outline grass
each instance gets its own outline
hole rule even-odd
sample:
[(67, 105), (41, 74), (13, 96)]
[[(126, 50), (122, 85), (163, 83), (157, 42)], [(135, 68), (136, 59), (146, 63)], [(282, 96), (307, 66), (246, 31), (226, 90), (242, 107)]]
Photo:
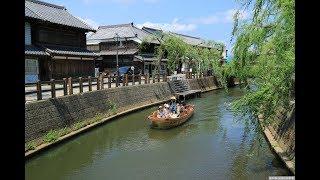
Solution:
[(118, 110), (118, 108), (116, 104), (110, 101), (108, 101), (110, 109), (105, 113), (97, 113), (94, 117), (90, 118), (84, 120), (71, 125), (72, 126), (61, 128), (63, 129), (55, 130), (50, 130), (48, 133), (41, 137), (35, 140), (25, 143), (25, 152), (36, 149), (36, 147), (41, 145), (42, 144), (47, 143), (51, 143), (56, 141), (61, 137), (74, 131), (76, 131), (89, 125), (100, 121), (107, 117), (117, 114)]

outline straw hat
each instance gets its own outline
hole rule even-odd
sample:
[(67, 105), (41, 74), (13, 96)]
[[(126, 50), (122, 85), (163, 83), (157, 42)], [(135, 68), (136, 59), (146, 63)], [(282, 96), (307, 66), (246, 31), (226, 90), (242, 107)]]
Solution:
[(165, 107), (169, 108), (170, 107), (169, 104), (164, 104), (164, 108)]
[(161, 107), (163, 106), (159, 106), (159, 109), (163, 108)]
[(172, 96), (171, 99), (176, 100), (176, 97), (174, 96)]

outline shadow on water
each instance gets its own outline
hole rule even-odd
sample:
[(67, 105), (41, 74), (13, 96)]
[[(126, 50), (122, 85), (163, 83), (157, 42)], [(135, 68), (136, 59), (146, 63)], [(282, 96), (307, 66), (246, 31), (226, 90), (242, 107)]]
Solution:
[(243, 122), (234, 120), (233, 112), (228, 110), (226, 104), (243, 95), (243, 90), (236, 87), (232, 89), (227, 93), (222, 90), (213, 91), (202, 94), (202, 97), (188, 100), (188, 102), (196, 106), (195, 113), (187, 122), (180, 126), (172, 129), (166, 130), (151, 129), (147, 116), (158, 107), (151, 107), (116, 119), (68, 141), (45, 152), (25, 162), (25, 175), (26, 179), (34, 180), (43, 179), (49, 180), (70, 179), (163, 179), (265, 179), (272, 175), (288, 175), (284, 167), (270, 150), (267, 144), (264, 140), (258, 154), (250, 149), (255, 149), (257, 142), (255, 132), (246, 132), (246, 128)]

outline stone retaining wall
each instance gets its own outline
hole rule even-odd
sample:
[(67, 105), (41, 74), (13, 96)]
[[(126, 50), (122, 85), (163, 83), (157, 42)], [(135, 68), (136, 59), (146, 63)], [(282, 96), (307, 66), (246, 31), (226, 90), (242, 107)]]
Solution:
[(25, 143), (42, 136), (51, 130), (55, 130), (67, 127), (77, 122), (93, 117), (98, 113), (107, 112), (114, 105), (122, 111), (133, 108), (133, 107), (145, 105), (170, 99), (171, 94), (171, 90), (166, 82), (161, 83), (147, 84), (106, 89), (61, 97), (29, 103), (25, 105)]
[(189, 84), (191, 90), (198, 90), (200, 89), (204, 91), (220, 88), (218, 85), (216, 78), (213, 76), (209, 76), (211, 77), (206, 77), (199, 79), (189, 79), (187, 80)]

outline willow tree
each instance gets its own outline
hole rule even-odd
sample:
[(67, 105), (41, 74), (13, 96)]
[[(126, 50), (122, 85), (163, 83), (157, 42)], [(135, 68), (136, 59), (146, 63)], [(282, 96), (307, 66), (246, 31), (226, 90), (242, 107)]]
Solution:
[(162, 32), (160, 36), (152, 35), (150, 37), (146, 38), (143, 39), (141, 44), (137, 47), (142, 51), (146, 49), (150, 44), (150, 42), (156, 40), (159, 44), (155, 47), (154, 52), (157, 58), (155, 59), (157, 60), (152, 63), (155, 65), (157, 73), (160, 73), (160, 68), (161, 62), (165, 57), (166, 56), (168, 60), (168, 68), (172, 73), (175, 69), (175, 68), (179, 61), (184, 62), (186, 59), (186, 52), (188, 49), (187, 45), (180, 37), (170, 34), (171, 33)]
[[(284, 0), (280, 1), (276, 0), (239, 0), (241, 7), (234, 17), (234, 26), (232, 34), (232, 41), (235, 40), (233, 51), (234, 56), (230, 63), (227, 64), (227, 73), (237, 77), (246, 84), (247, 90), (245, 95), (240, 99), (233, 103), (233, 107), (240, 115), (244, 116), (249, 115), (249, 118), (244, 118), (247, 120), (251, 119), (253, 124), (256, 118), (260, 113), (264, 115), (263, 125), (267, 125), (274, 119), (276, 112), (279, 107), (288, 107), (289, 101), (295, 97), (290, 97), (290, 93), (294, 90), (294, 83), (291, 79), (294, 77), (295, 61), (295, 5), (294, 0)], [(240, 16), (240, 12), (249, 9), (249, 6), (253, 8), (252, 18), (248, 20), (241, 20)]]

